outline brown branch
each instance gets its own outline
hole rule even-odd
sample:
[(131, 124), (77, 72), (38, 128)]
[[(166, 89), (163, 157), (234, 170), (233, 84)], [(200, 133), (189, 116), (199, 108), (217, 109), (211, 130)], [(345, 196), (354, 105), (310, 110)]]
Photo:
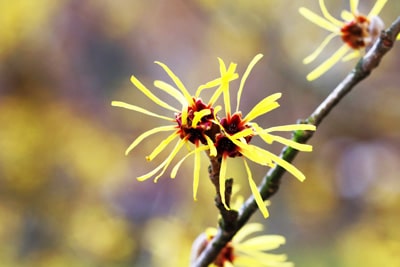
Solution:
[[(227, 210), (222, 202), (221, 196), (219, 188), (219, 176), (221, 164), (221, 157), (215, 157), (209, 156), (211, 165), (209, 167), (209, 176), (211, 181), (216, 189), (215, 205), (219, 209), (221, 217), (220, 227), (227, 231), (231, 231), (231, 230), (236, 228), (236, 223), (238, 215), (238, 212), (234, 210)], [(225, 180), (225, 201), (228, 207), (230, 206), (231, 194), (232, 196), (233, 177)]]
[[(400, 17), (398, 17), (388, 30), (382, 32), (380, 37), (363, 58), (358, 62), (356, 66), (317, 108), (306, 120), (300, 123), (308, 123), (318, 126), (322, 121), (330, 112), (356, 85), (367, 77), (379, 64), (384, 55), (391, 49), (400, 31)], [(249, 219), (253, 213), (257, 210), (257, 206), (253, 196), (250, 196), (243, 205), (239, 213), (235, 226), (231, 229), (219, 228), (217, 234), (197, 259), (191, 267), (205, 267), (212, 263), (222, 249), (233, 237)], [(268, 199), (278, 191), (282, 175), (286, 172), (279, 165), (269, 170), (259, 187), (259, 191), (264, 199)], [(302, 143), (306, 143), (312, 136), (313, 132), (303, 131), (296, 131), (293, 135), (293, 140)], [(289, 162), (293, 161), (298, 151), (290, 147), (285, 147), (279, 156)]]

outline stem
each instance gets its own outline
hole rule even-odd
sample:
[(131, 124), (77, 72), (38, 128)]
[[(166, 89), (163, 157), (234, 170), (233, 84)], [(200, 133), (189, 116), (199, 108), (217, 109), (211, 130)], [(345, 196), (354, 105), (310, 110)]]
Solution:
[[(400, 17), (398, 17), (388, 30), (382, 32), (380, 37), (363, 58), (358, 62), (356, 66), (303, 123), (315, 124), (317, 127), (330, 112), (356, 85), (367, 77), (379, 64), (384, 55), (391, 49), (400, 31)], [(217, 256), (221, 250), (233, 237), (249, 219), (253, 213), (257, 210), (257, 206), (253, 196), (250, 196), (243, 205), (239, 212), (236, 224), (234, 228), (229, 230), (219, 227), (217, 234), (197, 259), (191, 267), (207, 267)], [(278, 191), (282, 175), (286, 172), (284, 169), (278, 165), (270, 169), (267, 173), (259, 187), (259, 190), (264, 200), (268, 199)], [(288, 163), (292, 162), (299, 151), (289, 147), (284, 147), (279, 157), (285, 159)], [(312, 137), (313, 133), (306, 131), (296, 131), (293, 135), (292, 139), (300, 143), (305, 143)]]
[[(215, 157), (209, 156), (211, 165), (209, 167), (209, 173), (210, 179), (216, 189), (215, 205), (219, 209), (221, 217), (220, 227), (227, 231), (235, 230), (238, 214), (238, 212), (234, 210), (227, 210), (222, 202), (219, 187), (219, 177), (222, 157)], [(225, 179), (225, 200), (229, 208), (231, 198), (233, 182), (233, 178)]]

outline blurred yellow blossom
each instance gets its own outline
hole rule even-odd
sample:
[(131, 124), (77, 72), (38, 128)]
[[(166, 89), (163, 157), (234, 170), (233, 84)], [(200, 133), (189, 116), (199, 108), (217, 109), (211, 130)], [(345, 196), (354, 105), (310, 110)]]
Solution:
[(193, 240), (191, 232), (191, 227), (199, 222), (195, 220), (185, 222), (176, 217), (156, 217), (147, 222), (143, 230), (143, 246), (151, 256), (151, 264), (146, 266), (154, 266), (173, 267), (188, 266), (188, 263), (190, 255), (190, 250)]
[[(285, 243), (285, 237), (278, 235), (264, 235), (248, 238), (246, 237), (263, 230), (263, 225), (258, 223), (250, 223), (245, 225), (221, 251), (211, 266), (216, 267), (246, 267), (290, 267), (294, 264), (286, 261), (288, 257), (284, 254), (273, 254), (266, 252), (278, 248)], [(200, 254), (217, 233), (217, 229), (213, 228), (208, 228), (205, 232), (197, 238), (192, 247), (192, 261), (194, 261)]]
[(0, 44), (0, 56), (9, 51), (15, 49), (15, 46), (22, 42), (31, 43), (29, 42), (36, 39), (46, 25), (49, 24), (54, 15), (63, 4), (64, 1), (57, 1), (57, 2), (48, 0), (36, 1), (25, 0), (11, 1), (4, 1), (0, 1), (0, 23), (1, 27)]
[(299, 8), (300, 14), (313, 23), (330, 32), (331, 32), (323, 41), (315, 51), (303, 60), (303, 64), (308, 64), (314, 61), (320, 55), (323, 50), (334, 37), (340, 36), (344, 44), (331, 56), (306, 76), (309, 81), (317, 79), (326, 72), (341, 59), (345, 61), (358, 57), (360, 54), (360, 50), (372, 45), (384, 27), (382, 20), (377, 16), (388, 0), (377, 0), (369, 13), (366, 16), (358, 11), (358, 0), (350, 0), (350, 11), (344, 9), (341, 13), (341, 17), (343, 21), (334, 18), (328, 11), (323, 0), (319, 0), (319, 4), (323, 15), (323, 17), (304, 7)]

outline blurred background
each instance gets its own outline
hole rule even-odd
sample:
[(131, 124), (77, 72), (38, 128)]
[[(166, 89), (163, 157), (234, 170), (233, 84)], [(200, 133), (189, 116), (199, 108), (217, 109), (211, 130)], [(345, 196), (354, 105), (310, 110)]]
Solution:
[[(307, 117), (351, 69), (355, 62), (340, 63), (318, 80), (310, 83), (305, 80), (306, 74), (338, 47), (339, 42), (333, 42), (313, 65), (303, 66), (301, 61), (315, 49), (328, 33), (298, 15), (299, 5), (320, 13), (317, 0), (260, 0), (147, 0), (58, 0), (0, 0), (0, 266), (119, 266), (188, 266), (191, 243), (206, 227), (217, 225), (217, 211), (213, 204), (214, 190), (207, 178), (207, 161), (205, 155), (197, 202), (192, 200), (192, 160), (187, 160), (174, 181), (165, 174), (156, 185), (152, 181), (138, 182), (135, 178), (151, 170), (161, 162), (163, 157), (147, 164), (144, 157), (166, 136), (160, 134), (148, 139), (126, 157), (123, 152), (140, 133), (160, 125), (160, 121), (134, 112), (109, 106), (112, 100), (120, 100), (143, 106), (156, 112), (165, 112), (140, 93), (128, 80), (133, 73), (151, 89), (153, 80), (171, 81), (160, 67), (152, 63), (157, 59), (167, 64), (193, 93), (200, 84), (215, 78), (219, 73), (217, 57), (238, 63), (238, 70), (241, 75), (250, 61), (259, 52), (265, 56), (256, 66), (247, 82), (240, 109), (246, 114), (263, 96), (282, 91), (281, 107), (257, 120), (264, 127), (294, 123), (297, 119)], [(321, 125), (310, 142), (314, 147), (313, 153), (301, 153), (293, 163), (308, 176), (303, 184), (286, 173), (279, 193), (271, 199), (271, 217), (264, 221), (258, 212), (251, 220), (265, 223), (266, 233), (286, 235), (287, 244), (280, 249), (298, 266), (400, 266), (400, 178), (400, 104), (399, 72), (400, 68), (400, 49), (397, 44), (372, 75), (347, 96)], [(229, 171), (241, 187), (241, 193), (248, 197), (249, 191), (242, 165), (233, 160), (228, 163)], [(400, 1), (389, 1), (380, 16), (388, 26), (400, 12)], [(337, 17), (349, 3), (344, 1), (325, 1), (331, 13)], [(253, 175), (259, 182), (267, 169), (252, 164)], [(375, 1), (360, 1), (360, 11), (368, 13)], [(281, 146), (273, 146), (271, 150), (279, 154)]]

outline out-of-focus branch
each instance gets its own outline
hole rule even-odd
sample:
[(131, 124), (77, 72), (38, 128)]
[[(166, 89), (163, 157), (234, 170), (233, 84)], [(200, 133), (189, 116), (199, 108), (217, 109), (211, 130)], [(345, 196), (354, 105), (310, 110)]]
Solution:
[[(400, 31), (400, 16), (394, 22), (389, 29), (381, 33), (380, 37), (377, 41), (357, 64), (356, 66), (316, 109), (308, 118), (300, 123), (306, 123), (318, 126), (322, 121), (341, 100), (349, 92), (360, 82), (366, 78), (379, 64), (384, 55), (391, 49)], [(223, 229), (220, 227), (216, 235), (193, 264), (192, 267), (206, 267), (216, 258), (221, 250), (233, 237), (249, 219), (253, 213), (257, 210), (257, 206), (253, 196), (250, 196), (243, 205), (239, 212), (236, 225), (233, 229)], [(286, 172), (282, 167), (276, 165), (276, 167), (270, 169), (264, 178), (259, 188), (261, 194), (264, 199), (268, 199), (278, 191), (282, 175)], [(300, 143), (306, 143), (312, 136), (314, 132), (302, 131), (296, 131), (293, 135), (292, 139)], [(279, 156), (289, 162), (293, 161), (298, 151), (290, 147), (285, 147)]]

